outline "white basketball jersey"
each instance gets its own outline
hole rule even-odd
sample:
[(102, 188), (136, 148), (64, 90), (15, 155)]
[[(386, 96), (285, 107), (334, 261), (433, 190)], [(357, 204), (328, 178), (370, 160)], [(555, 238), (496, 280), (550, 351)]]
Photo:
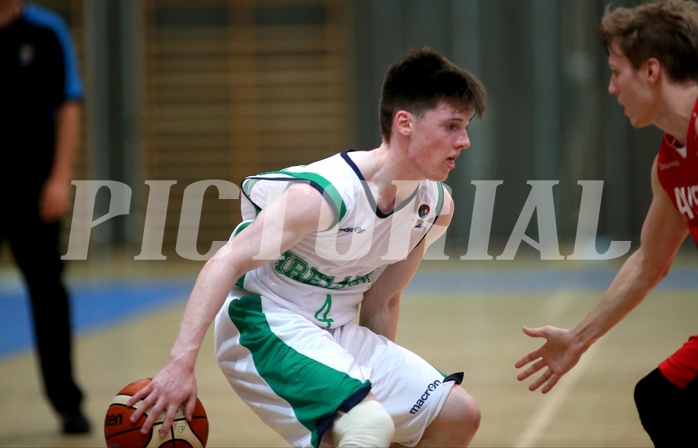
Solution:
[[(335, 214), (336, 220), (331, 228), (314, 232), (294, 247), (284, 253), (276, 260), (247, 273), (237, 284), (252, 293), (264, 296), (284, 307), (303, 315), (320, 327), (333, 328), (343, 325), (356, 316), (363, 294), (389, 265), (405, 259), (411, 250), (420, 243), (441, 211), (444, 195), (442, 183), (422, 180), (406, 201), (396, 205), (392, 213), (384, 214), (376, 206), (377, 188), (366, 181), (348, 154), (341, 153), (305, 166), (297, 166), (249, 177), (243, 182), (242, 217), (249, 224), (266, 205), (275, 199), (293, 182), (307, 182), (322, 193)], [(414, 183), (402, 183), (395, 181), (396, 188), (414, 188)], [(244, 227), (243, 223), (234, 234)]]

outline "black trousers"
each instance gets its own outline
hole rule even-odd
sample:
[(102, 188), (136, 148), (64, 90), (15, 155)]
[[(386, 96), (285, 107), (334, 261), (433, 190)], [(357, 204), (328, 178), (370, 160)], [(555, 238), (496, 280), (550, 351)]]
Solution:
[(693, 380), (684, 390), (673, 384), (663, 375), (659, 369), (655, 369), (636, 384), (634, 396), (642, 424), (655, 446), (659, 448), (668, 447), (674, 448), (685, 447), (698, 447), (698, 380)]
[(41, 221), (38, 214), (38, 196), (19, 198), (10, 192), (13, 197), (3, 205), (5, 218), (0, 220), (0, 242), (8, 242), (17, 265), (21, 272), (30, 296), (35, 338), (45, 393), (56, 411), (63, 414), (75, 414), (79, 412), (83, 395), (74, 378), (73, 371), (72, 334), (69, 296), (63, 281), (63, 264), (59, 252), (59, 241), (60, 225), (56, 222), (47, 224)]

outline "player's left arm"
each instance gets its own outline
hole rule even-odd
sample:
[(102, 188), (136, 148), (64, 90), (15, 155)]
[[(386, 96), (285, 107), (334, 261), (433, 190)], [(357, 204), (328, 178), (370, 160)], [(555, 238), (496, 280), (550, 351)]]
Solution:
[(454, 206), (453, 201), (448, 192), (444, 191), (444, 205), (441, 214), (423, 240), (408, 254), (407, 258), (388, 267), (375, 283), (364, 295), (364, 299), (361, 306), (359, 323), (377, 333), (384, 336), (393, 341), (396, 339), (401, 295), (403, 290), (409, 283), (417, 270), (426, 250), (430, 245), (444, 234), (452, 219)]
[(537, 328), (524, 327), (524, 332), (531, 337), (545, 338), (546, 342), (541, 347), (522, 358), (514, 364), (517, 368), (528, 367), (516, 377), (521, 381), (542, 370), (544, 372), (528, 387), (532, 391), (542, 386), (541, 392), (546, 393), (552, 389), (562, 377), (578, 363), (581, 357), (593, 343), (607, 333), (644, 300), (650, 292), (669, 272), (675, 256), (689, 232), (687, 219), (674, 206), (666, 191), (662, 188), (657, 173), (657, 158), (655, 158), (651, 173), (651, 182), (653, 197), (650, 207), (642, 227), (640, 238), (640, 247), (626, 259), (601, 299), (578, 324), (570, 329), (565, 329), (548, 326)]

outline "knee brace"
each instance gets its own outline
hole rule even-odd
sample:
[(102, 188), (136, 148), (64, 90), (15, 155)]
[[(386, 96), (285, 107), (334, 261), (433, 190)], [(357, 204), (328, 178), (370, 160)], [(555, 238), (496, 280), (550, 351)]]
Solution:
[(379, 402), (373, 400), (363, 401), (335, 420), (332, 430), (335, 446), (340, 447), (345, 446), (368, 447), (388, 447), (392, 440), (395, 430), (394, 422), (388, 413)]

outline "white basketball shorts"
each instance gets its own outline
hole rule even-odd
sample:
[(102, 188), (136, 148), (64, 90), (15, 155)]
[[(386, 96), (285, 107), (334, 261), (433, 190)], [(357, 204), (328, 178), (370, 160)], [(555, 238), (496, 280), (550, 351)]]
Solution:
[(437, 416), (451, 388), (462, 380), (462, 374), (447, 377), (414, 353), (352, 322), (336, 329), (322, 329), (306, 319), (259, 295), (236, 296), (230, 295), (215, 320), (214, 342), (219, 366), (234, 390), (266, 424), (275, 430), (293, 446), (318, 446), (323, 435), (331, 426), (337, 411), (347, 412), (371, 391), (394, 419), (396, 430), (393, 441), (411, 447), (418, 443), (425, 429)]

